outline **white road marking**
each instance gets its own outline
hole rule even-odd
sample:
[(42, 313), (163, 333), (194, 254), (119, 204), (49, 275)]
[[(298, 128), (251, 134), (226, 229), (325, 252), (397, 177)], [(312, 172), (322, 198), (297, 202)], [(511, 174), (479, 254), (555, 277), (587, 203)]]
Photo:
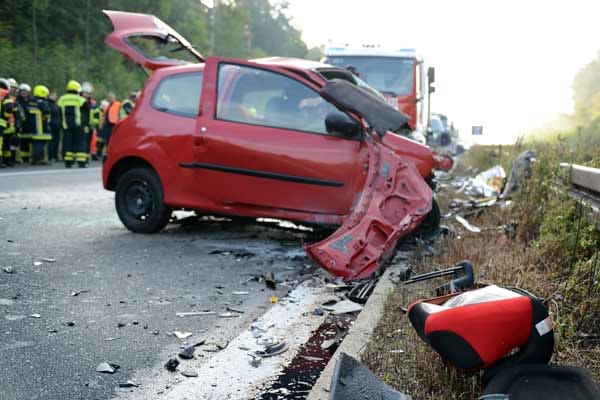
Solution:
[[(269, 337), (285, 340), (289, 349), (281, 355), (263, 359), (261, 364), (257, 367), (250, 366), (248, 353), (262, 349), (250, 327), (229, 343), (227, 347), (206, 361), (199, 359), (181, 362), (178, 370), (191, 370), (197, 372), (199, 376), (195, 378), (184, 378), (180, 376), (175, 380), (171, 378), (156, 376), (151, 383), (141, 385), (140, 389), (132, 392), (120, 392), (117, 399), (126, 399), (197, 400), (244, 400), (256, 398), (266, 384), (273, 380), (293, 358), (303, 344), (309, 339), (312, 332), (324, 321), (324, 317), (313, 315), (312, 311), (322, 303), (329, 295), (325, 287), (314, 287), (307, 283), (303, 283), (263, 315), (252, 325), (267, 328), (262, 337)], [(135, 374), (131, 379), (137, 382)], [(163, 369), (162, 365), (154, 367)]]
[(62, 169), (45, 170), (33, 171), (9, 172), (3, 173), (5, 172), (0, 172), (0, 178), (5, 177), (23, 176), (34, 175), (45, 175), (54, 174), (83, 172), (96, 171), (100, 171), (103, 167), (94, 167), (92, 168), (86, 168)]

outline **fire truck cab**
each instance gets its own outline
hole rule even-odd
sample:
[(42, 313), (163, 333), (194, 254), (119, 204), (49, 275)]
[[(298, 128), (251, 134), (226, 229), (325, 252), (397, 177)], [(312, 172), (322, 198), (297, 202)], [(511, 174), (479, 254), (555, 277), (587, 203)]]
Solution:
[(358, 74), (360, 78), (383, 94), (388, 103), (409, 117), (406, 135), (424, 144), (426, 134), (428, 110), (428, 92), (430, 84), (428, 76), (433, 76), (433, 70), (426, 72), (423, 58), (413, 49), (397, 49), (387, 48), (371, 45), (358, 46), (342, 45), (331, 45), (326, 48), (323, 62), (338, 67), (346, 68)]

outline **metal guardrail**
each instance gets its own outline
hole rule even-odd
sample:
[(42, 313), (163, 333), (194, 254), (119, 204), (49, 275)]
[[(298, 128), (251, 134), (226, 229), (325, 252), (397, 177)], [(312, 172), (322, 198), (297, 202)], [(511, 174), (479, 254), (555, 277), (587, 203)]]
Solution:
[[(584, 206), (593, 211), (587, 214), (588, 221), (597, 221), (600, 213), (600, 169), (587, 167), (575, 164), (565, 163), (560, 163), (561, 168), (568, 168), (570, 171), (570, 186), (568, 190), (569, 195), (577, 200)], [(600, 229), (600, 222), (597, 222), (597, 228)]]

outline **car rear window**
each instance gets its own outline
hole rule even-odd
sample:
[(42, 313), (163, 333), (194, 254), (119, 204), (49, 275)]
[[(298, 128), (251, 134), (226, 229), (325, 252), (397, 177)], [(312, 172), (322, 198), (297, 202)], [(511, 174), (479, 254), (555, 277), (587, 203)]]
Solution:
[(152, 98), (152, 107), (159, 111), (178, 115), (186, 117), (197, 117), (199, 112), (200, 98), (202, 88), (203, 72), (194, 72), (192, 73), (186, 73), (178, 74), (166, 77), (160, 82)]

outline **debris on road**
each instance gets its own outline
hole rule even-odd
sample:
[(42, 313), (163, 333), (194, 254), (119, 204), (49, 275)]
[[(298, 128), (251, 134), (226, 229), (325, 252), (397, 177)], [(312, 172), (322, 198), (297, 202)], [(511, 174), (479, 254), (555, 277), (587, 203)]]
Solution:
[(91, 292), (88, 290), (81, 290), (79, 291), (72, 291), (70, 294), (70, 296), (75, 297), (80, 295), (81, 294)]
[(40, 261), (34, 261), (33, 264), (35, 266), (41, 266), (43, 263)]
[(234, 307), (228, 306), (226, 307), (227, 311), (229, 311), (234, 312), (240, 314), (244, 314), (245, 312), (244, 310), (238, 309)]
[(13, 274), (14, 272), (14, 268), (10, 266), (6, 267), (5, 268), (4, 266), (3, 271), (8, 274)]
[(252, 358), (249, 360), (249, 364), (254, 367), (257, 368), (261, 365), (262, 361), (262, 357), (255, 354), (249, 353), (248, 355)]
[(331, 314), (336, 315), (358, 312), (364, 308), (359, 304), (349, 300), (342, 300), (332, 305), (326, 304), (322, 304), (321, 308), (327, 311), (331, 312)]
[(129, 380), (124, 383), (119, 383), (119, 387), (122, 388), (128, 388), (139, 387), (140, 385)]
[(256, 355), (264, 358), (269, 357), (275, 356), (284, 353), (288, 348), (286, 341), (282, 341), (280, 342), (265, 346), (265, 349), (260, 351), (256, 351), (255, 353)]
[(127, 324), (122, 322), (118, 322), (117, 327), (117, 328), (121, 328), (126, 326)]
[(464, 192), (466, 195), (478, 197), (498, 197), (500, 194), (504, 185), (504, 179), (506, 176), (504, 169), (501, 165), (497, 165), (489, 169), (480, 173), (473, 178), (469, 178), (459, 192)]
[(188, 332), (174, 331), (173, 334), (174, 335), (179, 339), (185, 339), (192, 336), (192, 333), (190, 332)]
[(231, 312), (225, 312), (227, 313), (222, 313), (218, 315), (220, 319), (221, 318), (238, 318), (241, 316), (238, 314), (234, 314)]
[(96, 371), (96, 372), (103, 373), (107, 373), (112, 374), (116, 372), (120, 367), (119, 365), (111, 363), (106, 362), (102, 362), (97, 366)]
[(108, 342), (120, 339), (122, 337), (108, 337), (110, 338), (107, 338), (104, 340)]
[(75, 322), (73, 321), (64, 321), (66, 322), (62, 322), (62, 325), (66, 326), (71, 327), (75, 326)]
[(329, 400), (352, 400), (375, 399), (398, 400), (412, 400), (411, 396), (403, 394), (395, 390), (390, 386), (379, 380), (375, 374), (365, 367), (358, 361), (345, 353), (342, 353), (336, 363), (333, 378), (331, 383)]
[(195, 346), (191, 346), (187, 347), (178, 354), (179, 357), (186, 360), (192, 359), (194, 358), (194, 354), (196, 349)]
[(180, 312), (176, 313), (176, 316), (180, 317), (195, 316), (199, 316), (216, 315), (216, 312), (212, 311), (202, 311), (198, 312)]
[(273, 272), (269, 272), (265, 274), (264, 277), (265, 284), (267, 288), (272, 290), (276, 290), (276, 281)]
[(41, 318), (41, 315), (37, 313), (32, 314), (30, 316), (31, 318), (35, 318), (37, 319)]
[(179, 361), (176, 359), (172, 358), (171, 360), (170, 358), (164, 366), (165, 368), (166, 369), (171, 372), (175, 372), (176, 371), (178, 366), (179, 366)]
[(364, 282), (354, 286), (347, 295), (348, 299), (354, 302), (361, 304), (365, 304), (368, 298), (374, 289), (375, 285), (377, 281), (375, 280), (370, 280), (365, 282)]
[(231, 294), (236, 295), (249, 295), (249, 292), (245, 291), (235, 291)]
[(280, 299), (276, 296), (271, 296), (269, 299), (270, 303), (272, 304), (276, 304), (279, 300)]
[(194, 377), (198, 377), (198, 373), (194, 371), (188, 370), (182, 370), (184, 371), (180, 371), (180, 374), (185, 377), (191, 378)]
[(476, 233), (480, 233), (481, 229), (480, 228), (469, 223), (466, 219), (459, 215), (456, 215), (455, 218), (464, 228), (471, 232)]
[(57, 261), (55, 258), (43, 257), (39, 259), (41, 260), (40, 261), (49, 263), (53, 263)]

